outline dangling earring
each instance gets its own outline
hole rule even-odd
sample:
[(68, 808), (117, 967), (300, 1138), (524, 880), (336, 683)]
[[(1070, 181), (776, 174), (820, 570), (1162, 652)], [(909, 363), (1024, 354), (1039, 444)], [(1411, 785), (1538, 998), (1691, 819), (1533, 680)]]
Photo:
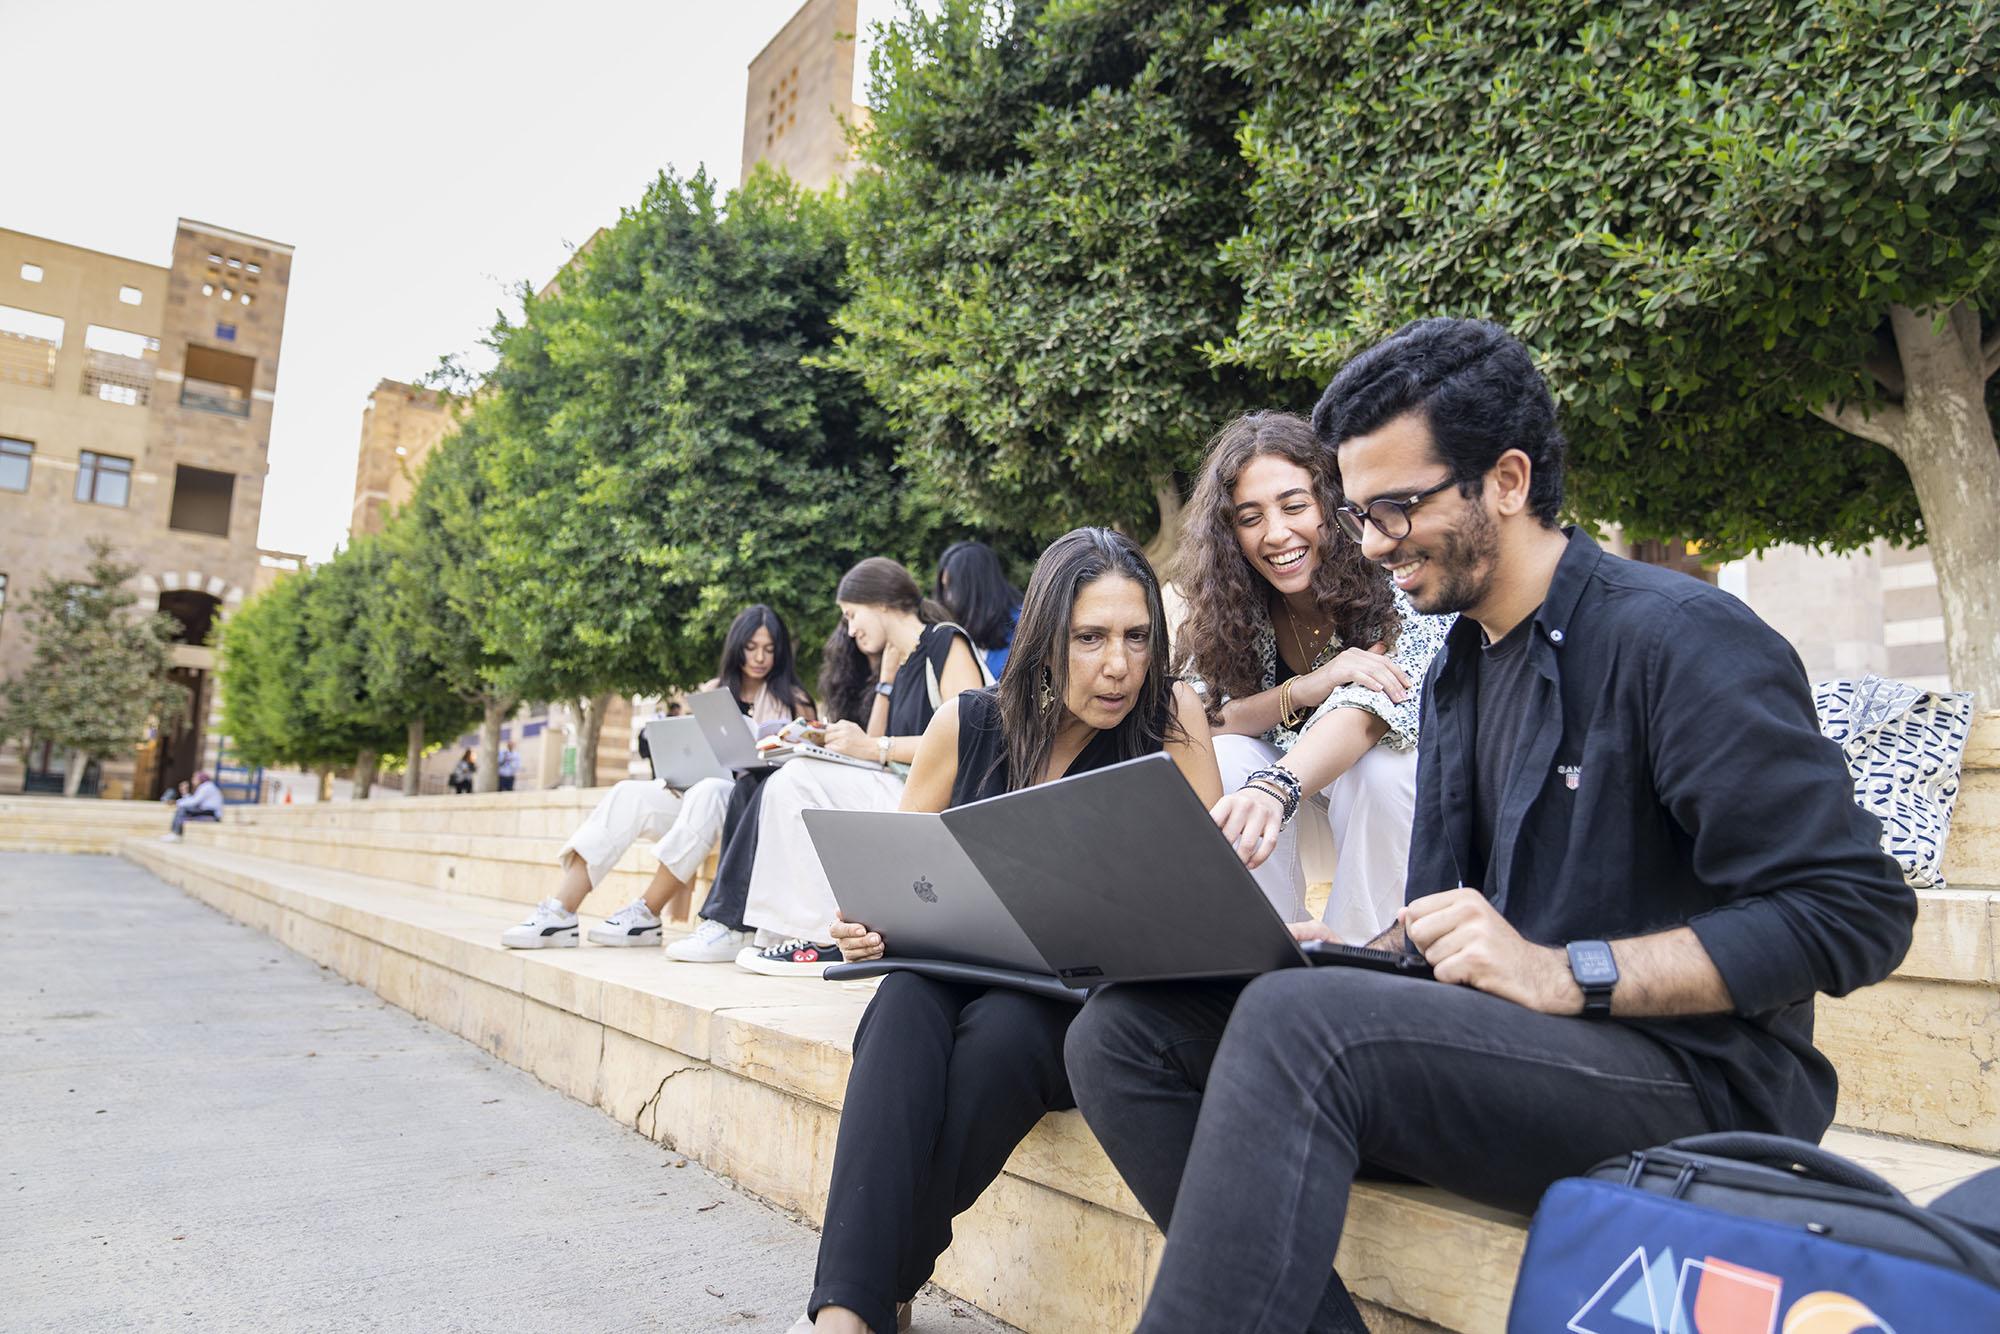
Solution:
[(1040, 711), (1045, 714), (1053, 705), (1055, 701), (1055, 694), (1052, 687), (1052, 672), (1045, 666), (1043, 674), (1043, 680), (1039, 690), (1037, 700)]

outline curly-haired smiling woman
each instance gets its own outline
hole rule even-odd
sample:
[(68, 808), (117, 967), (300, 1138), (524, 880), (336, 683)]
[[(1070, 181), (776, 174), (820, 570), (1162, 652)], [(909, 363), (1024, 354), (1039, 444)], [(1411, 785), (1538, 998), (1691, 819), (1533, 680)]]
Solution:
[(1226, 794), (1213, 811), (1218, 824), (1244, 854), (1265, 893), (1288, 922), (1304, 918), (1306, 879), (1333, 879), (1325, 923), (1350, 943), (1362, 943), (1386, 926), (1401, 906), (1413, 808), (1419, 684), (1452, 618), (1421, 616), (1330, 522), (1341, 498), (1332, 463), (1306, 419), (1269, 410), (1245, 415), (1225, 425), (1212, 442), (1190, 502), (1178, 560), (1187, 612), (1176, 636), (1179, 672), (1202, 689)]

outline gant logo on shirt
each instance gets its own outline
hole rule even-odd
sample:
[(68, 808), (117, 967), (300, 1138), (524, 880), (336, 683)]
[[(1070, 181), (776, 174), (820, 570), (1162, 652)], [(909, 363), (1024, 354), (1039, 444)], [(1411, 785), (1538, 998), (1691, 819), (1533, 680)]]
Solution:
[(1581, 771), (1581, 765), (1557, 765), (1557, 772), (1562, 775), (1566, 789), (1574, 791), (1579, 788)]

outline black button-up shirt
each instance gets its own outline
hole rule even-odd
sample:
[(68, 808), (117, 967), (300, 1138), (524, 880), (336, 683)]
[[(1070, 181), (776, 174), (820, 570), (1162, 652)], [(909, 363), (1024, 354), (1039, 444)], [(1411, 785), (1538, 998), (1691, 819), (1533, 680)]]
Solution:
[(1896, 864), (1880, 850), (1880, 823), (1853, 803), (1851, 781), (1838, 748), (1820, 734), (1803, 665), (1789, 645), (1737, 599), (1682, 574), (1609, 556), (1587, 535), (1573, 529), (1545, 600), (1532, 619), (1533, 709), (1495, 813), (1491, 862), (1472, 863), (1479, 625), (1462, 617), (1432, 664), (1424, 690), (1415, 817), (1406, 893), (1412, 899), (1461, 884), (1477, 886), (1525, 938), (1548, 946), (1692, 927), (1730, 990), (1735, 1014), (1666, 1020), (1621, 1020), (1654, 1036), (1680, 1057), (1713, 1123), (1816, 1139), (1832, 1121), (1836, 1074), (1811, 1043), (1814, 993), (1843, 994), (1887, 977), (1908, 949), (1917, 905)]

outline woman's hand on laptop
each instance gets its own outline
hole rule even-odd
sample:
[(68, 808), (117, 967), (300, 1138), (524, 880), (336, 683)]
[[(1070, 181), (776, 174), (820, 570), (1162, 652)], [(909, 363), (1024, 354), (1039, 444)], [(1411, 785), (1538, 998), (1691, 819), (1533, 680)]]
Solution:
[(1283, 824), (1283, 806), (1275, 796), (1256, 788), (1246, 787), (1222, 797), (1210, 810), (1211, 816), (1245, 866), (1253, 870), (1263, 864), (1275, 849)]
[(1303, 921), (1288, 923), (1287, 927), (1294, 939), (1301, 944), (1316, 941), (1321, 941), (1337, 944), (1346, 944), (1339, 935), (1321, 921), (1308, 919)]
[(841, 720), (828, 724), (825, 735), (825, 748), (840, 754), (862, 759), (876, 759), (879, 754), (879, 740), (869, 736), (865, 729), (851, 721)]
[(885, 948), (882, 937), (864, 924), (849, 921), (837, 913), (836, 918), (830, 929), (832, 935), (841, 952), (843, 962), (866, 962), (884, 956)]

